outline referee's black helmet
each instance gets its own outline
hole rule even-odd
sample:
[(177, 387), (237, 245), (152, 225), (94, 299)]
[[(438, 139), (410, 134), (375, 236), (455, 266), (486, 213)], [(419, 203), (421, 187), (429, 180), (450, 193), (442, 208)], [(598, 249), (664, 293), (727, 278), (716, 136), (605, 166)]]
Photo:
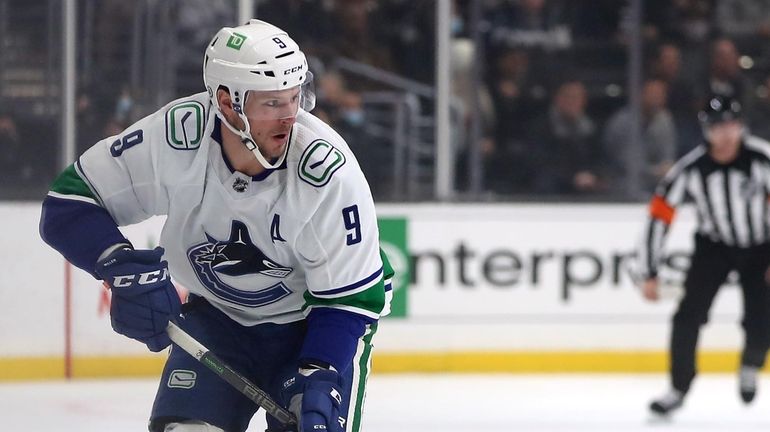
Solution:
[(729, 121), (741, 121), (743, 116), (741, 103), (736, 99), (730, 96), (720, 95), (711, 95), (702, 110), (698, 113), (698, 117), (702, 125), (706, 127), (719, 123)]

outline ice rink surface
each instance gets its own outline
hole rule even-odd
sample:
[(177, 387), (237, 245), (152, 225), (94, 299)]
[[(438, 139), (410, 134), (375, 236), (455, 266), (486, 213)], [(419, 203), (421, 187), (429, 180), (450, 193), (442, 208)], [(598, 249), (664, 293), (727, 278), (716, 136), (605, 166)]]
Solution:
[[(763, 376), (755, 404), (745, 408), (739, 400), (735, 375), (705, 375), (698, 378), (682, 410), (669, 421), (652, 420), (646, 408), (651, 397), (659, 395), (667, 387), (664, 375), (390, 375), (374, 376), (370, 381), (364, 427), (365, 432), (424, 432), (437, 431), (460, 432), (544, 431), (650, 431), (667, 432), (690, 431), (770, 431), (770, 377)], [(11, 432), (129, 432), (146, 431), (146, 421), (157, 384), (154, 380), (125, 380), (105, 381), (78, 380), (71, 382), (0, 383), (0, 430)], [(264, 431), (264, 421), (259, 413), (248, 431)]]

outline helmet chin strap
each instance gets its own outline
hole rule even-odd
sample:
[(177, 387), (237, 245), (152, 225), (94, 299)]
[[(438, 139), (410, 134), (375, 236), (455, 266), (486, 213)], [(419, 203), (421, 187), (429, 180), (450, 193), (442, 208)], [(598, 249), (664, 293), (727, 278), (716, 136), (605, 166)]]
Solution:
[(245, 125), (245, 130), (240, 130), (231, 125), (217, 106), (217, 112), (223, 124), (231, 131), (240, 137), (241, 141), (248, 150), (250, 150), (262, 166), (267, 169), (275, 169), (281, 166), (285, 158), (288, 151), (288, 145), (285, 147), (283, 152), (276, 162), (272, 164), (265, 158), (260, 151), (250, 132), (250, 126), (248, 120), (245, 115), (241, 113), (237, 113)]

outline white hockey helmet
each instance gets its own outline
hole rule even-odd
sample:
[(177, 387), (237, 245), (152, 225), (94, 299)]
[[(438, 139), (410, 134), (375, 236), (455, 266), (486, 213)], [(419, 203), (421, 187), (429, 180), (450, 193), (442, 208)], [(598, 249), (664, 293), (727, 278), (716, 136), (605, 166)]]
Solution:
[[(206, 49), (203, 65), (204, 82), (212, 103), (223, 124), (240, 137), (243, 142), (265, 168), (276, 168), (284, 161), (285, 153), (272, 164), (262, 155), (250, 133), (249, 118), (257, 120), (271, 120), (295, 117), (300, 107), (306, 111), (312, 110), (315, 104), (315, 96), (312, 83), (313, 76), (308, 69), (307, 60), (297, 44), (286, 32), (266, 22), (252, 19), (247, 24), (232, 28), (226, 27), (217, 32)], [(216, 94), (219, 87), (226, 87), (231, 97), (233, 108), (245, 125), (245, 130), (238, 129), (227, 121), (222, 114)], [(246, 100), (253, 91), (276, 97), (270, 104), (261, 105), (252, 112), (245, 113)]]

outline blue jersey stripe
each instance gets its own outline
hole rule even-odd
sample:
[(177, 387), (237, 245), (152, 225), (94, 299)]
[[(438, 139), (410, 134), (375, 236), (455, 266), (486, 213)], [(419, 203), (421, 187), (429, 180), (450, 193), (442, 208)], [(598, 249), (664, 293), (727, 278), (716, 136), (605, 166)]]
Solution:
[(379, 269), (369, 276), (359, 281), (352, 284), (319, 293), (313, 293), (314, 296), (320, 297), (335, 296), (342, 293), (355, 290), (361, 287), (369, 284), (376, 279), (380, 277), (383, 271), (382, 266)]

